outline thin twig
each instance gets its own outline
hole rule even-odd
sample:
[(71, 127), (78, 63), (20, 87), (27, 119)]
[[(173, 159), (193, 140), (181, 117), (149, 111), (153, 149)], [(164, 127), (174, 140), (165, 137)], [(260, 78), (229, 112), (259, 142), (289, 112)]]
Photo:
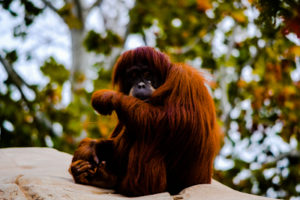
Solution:
[(27, 98), (23, 92), (21, 87), (23, 86), (21, 85), (25, 85), (30, 88), (30, 86), (16, 73), (10, 63), (0, 55), (0, 61), (4, 67), (7, 73), (9, 78), (13, 83), (16, 87), (20, 93), (21, 94), (21, 98), (23, 99), (29, 109), (29, 103)]
[(104, 0), (96, 0), (90, 7), (86, 9), (87, 14), (88, 13), (94, 8), (98, 6), (100, 7), (103, 1)]
[(21, 87), (23, 85), (24, 85), (29, 88), (33, 88), (23, 80), (17, 73), (13, 68), (11, 64), (5, 59), (0, 55), (0, 61), (4, 67), (9, 76), (16, 86)]
[(276, 163), (284, 158), (295, 158), (300, 159), (300, 151), (295, 150), (291, 150), (290, 152), (283, 153), (273, 159), (270, 163)]
[(42, 1), (45, 5), (46, 7), (50, 8), (50, 9), (58, 14), (58, 9), (53, 6), (50, 2), (46, 0), (42, 0)]

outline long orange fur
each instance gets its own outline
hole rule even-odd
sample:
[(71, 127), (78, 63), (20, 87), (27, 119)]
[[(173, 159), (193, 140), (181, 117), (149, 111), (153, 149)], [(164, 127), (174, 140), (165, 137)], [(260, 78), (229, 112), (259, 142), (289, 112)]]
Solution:
[[(166, 55), (149, 47), (142, 47), (122, 53), (115, 66), (113, 77), (113, 82), (118, 88), (118, 92), (110, 90), (100, 90), (95, 92), (92, 97), (92, 106), (101, 114), (109, 114), (114, 110), (118, 114), (119, 122), (115, 130), (107, 141), (112, 143), (112, 152), (104, 152), (100, 147), (96, 149), (98, 156), (109, 154), (107, 167), (110, 174), (117, 177), (117, 181), (114, 187), (118, 192), (130, 196), (145, 195), (167, 191), (174, 195), (189, 186), (211, 182), (213, 167), (213, 161), (219, 149), (219, 129), (217, 124), (214, 103), (204, 83), (204, 79), (197, 70), (184, 64), (172, 63)], [(164, 83), (155, 91), (147, 102), (138, 99), (124, 94), (125, 73), (127, 68), (138, 64), (143, 64), (154, 70)], [(79, 159), (88, 159), (81, 155), (81, 150), (75, 152), (73, 162)], [(96, 140), (99, 145), (105, 140)], [(102, 184), (97, 186), (106, 187)]]

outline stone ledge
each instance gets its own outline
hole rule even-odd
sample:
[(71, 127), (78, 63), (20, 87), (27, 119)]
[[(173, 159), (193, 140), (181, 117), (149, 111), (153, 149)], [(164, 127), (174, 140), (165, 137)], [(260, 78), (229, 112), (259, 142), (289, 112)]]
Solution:
[(87, 199), (92, 200), (106, 200), (113, 199), (120, 200), (129, 199), (148, 200), (152, 199), (165, 200), (202, 200), (200, 199), (211, 200), (219, 199), (226, 200), (267, 200), (271, 198), (262, 197), (239, 192), (232, 189), (216, 181), (211, 184), (196, 185), (185, 189), (179, 195), (171, 196), (168, 192), (164, 193), (134, 198), (128, 198), (118, 194), (114, 194), (112, 190), (98, 188), (91, 186), (87, 186), (74, 183), (71, 176), (68, 172), (72, 157), (70, 154), (65, 153), (49, 148), (2, 148), (0, 152), (0, 200), (10, 199), (14, 200), (37, 199), (55, 200), (58, 199), (62, 200), (66, 199), (83, 200)]

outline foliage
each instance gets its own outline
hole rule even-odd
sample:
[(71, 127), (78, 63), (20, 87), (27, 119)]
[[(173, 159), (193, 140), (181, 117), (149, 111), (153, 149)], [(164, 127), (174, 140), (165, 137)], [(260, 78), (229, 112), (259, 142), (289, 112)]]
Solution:
[[(83, 43), (87, 51), (96, 53), (102, 60), (89, 67), (97, 73), (97, 78), (91, 80), (95, 89), (110, 88), (111, 63), (106, 60), (115, 60), (114, 53), (119, 49), (123, 50), (129, 34), (140, 35), (146, 45), (151, 45), (169, 54), (173, 61), (185, 62), (213, 74), (214, 80), (210, 82), (218, 113), (225, 134), (224, 144), (216, 161), (215, 179), (235, 189), (245, 192), (287, 199), (299, 198), (300, 166), (300, 100), (300, 57), (300, 49), (299, 45), (300, 31), (299, 14), (300, 4), (299, 0), (277, 0), (273, 1), (251, 0), (236, 1), (210, 0), (181, 0), (177, 1), (165, 0), (141, 0), (136, 2), (129, 12), (129, 23), (123, 28), (128, 28), (124, 34), (117, 31), (113, 25), (109, 27), (109, 22), (115, 24), (115, 20), (103, 15), (106, 30), (100, 33), (94, 30), (86, 30), (86, 36)], [(98, 117), (92, 109), (89, 102), (92, 91), (84, 88), (72, 92), (72, 101), (66, 105), (61, 102), (66, 93), (65, 89), (73, 75), (52, 57), (46, 60), (40, 69), (48, 81), (46, 85), (29, 85), (13, 70), (18, 57), (19, 49), (9, 50), (2, 49), (0, 53), (1, 63), (6, 70), (8, 75), (4, 83), (0, 85), (0, 147), (19, 146), (52, 146), (63, 151), (72, 152), (82, 137), (106, 137), (112, 130), (116, 121), (116, 116), (106, 117)], [(16, 26), (12, 34), (16, 37), (26, 37), (33, 21), (46, 9), (56, 10), (46, 2), (45, 7), (41, 8), (28, 0), (19, 0), (26, 14), (22, 15), (10, 5), (14, 1), (0, 1), (1, 7), (13, 16), (22, 18), (21, 23)], [(71, 12), (76, 3), (68, 3), (57, 10), (57, 14), (62, 18), (69, 28), (84, 28), (83, 21)], [(97, 1), (99, 7), (105, 7), (105, 1)], [(25, 89), (31, 91), (33, 98), (24, 91)], [(118, 13), (117, 5), (112, 10)], [(294, 42), (298, 37), (298, 45)]]
[(115, 34), (111, 31), (107, 31), (105, 37), (103, 37), (98, 33), (94, 32), (96, 31), (90, 30), (92, 31), (89, 31), (86, 38), (84, 42), (85, 48), (86, 46), (87, 51), (93, 51), (99, 53), (104, 53), (105, 55), (110, 54), (113, 47), (116, 47), (121, 46), (122, 42), (123, 44), (122, 38), (121, 38), (116, 34)]

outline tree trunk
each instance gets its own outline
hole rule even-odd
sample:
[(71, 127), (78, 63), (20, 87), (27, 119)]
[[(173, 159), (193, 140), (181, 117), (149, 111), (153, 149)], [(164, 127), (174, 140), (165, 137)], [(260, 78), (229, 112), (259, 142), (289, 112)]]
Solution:
[(83, 88), (85, 83), (86, 78), (87, 68), (88, 66), (86, 65), (87, 61), (87, 53), (84, 48), (83, 44), (84, 36), (85, 32), (84, 29), (70, 29), (71, 39), (72, 49), (71, 47), (72, 53), (72, 58), (71, 75), (71, 79), (72, 91), (75, 92)]

